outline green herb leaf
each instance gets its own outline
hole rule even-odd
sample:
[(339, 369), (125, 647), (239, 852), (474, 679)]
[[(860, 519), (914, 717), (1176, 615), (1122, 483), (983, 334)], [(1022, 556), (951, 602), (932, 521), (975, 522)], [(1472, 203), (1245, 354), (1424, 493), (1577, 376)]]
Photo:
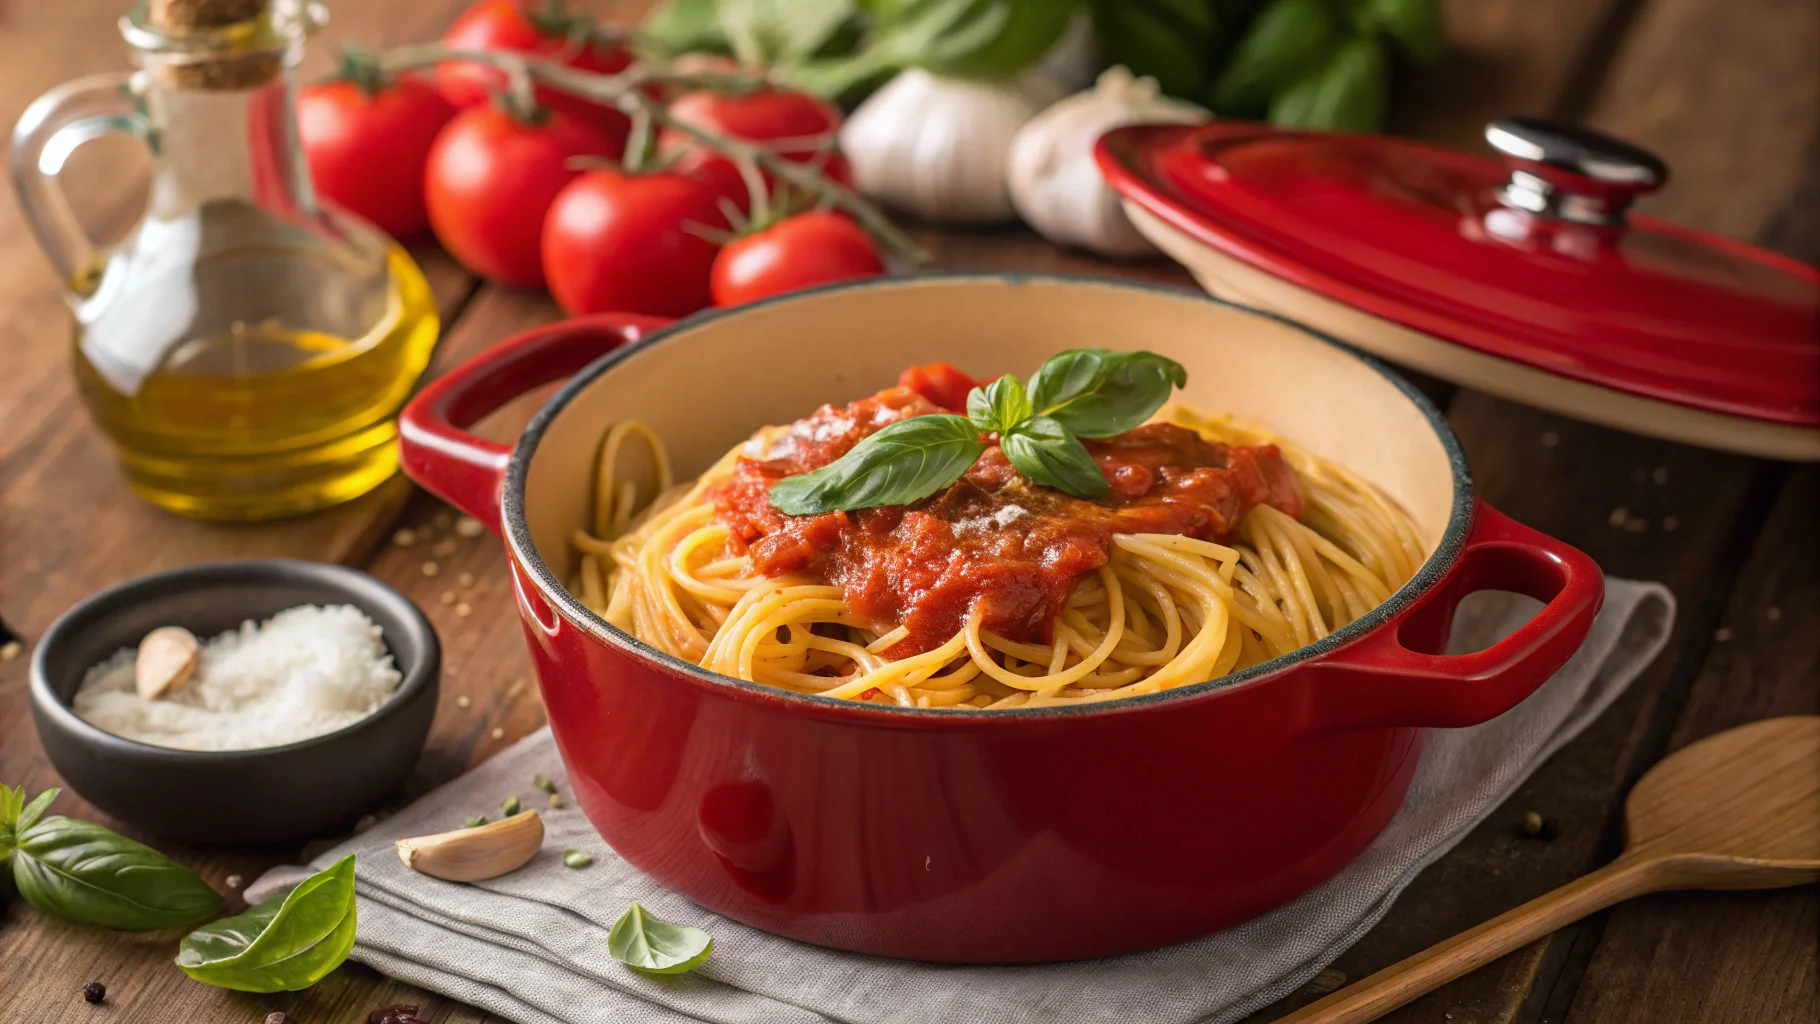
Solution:
[[(28, 804), (19, 809), (13, 819), (12, 830), (15, 834), (24, 833), (37, 824), (60, 791), (57, 787), (42, 792)], [(22, 786), (18, 796), (24, 796)]]
[(769, 489), (771, 503), (787, 515), (805, 515), (911, 503), (941, 490), (960, 478), (984, 451), (978, 428), (965, 418), (954, 414), (936, 414), (900, 420), (870, 435), (836, 461), (811, 472), (785, 478)]
[(521, 800), (515, 795), (507, 798), (504, 802), (502, 809), (502, 817), (510, 817), (519, 813), (521, 809)]
[(1096, 499), (1110, 494), (1110, 487), (1103, 473), (1079, 440), (1054, 418), (1039, 416), (1025, 420), (1001, 438), (1001, 445), (1007, 457), (1023, 476), (1038, 484), (1055, 488), (1079, 498)]
[(1156, 77), (1162, 92), (1172, 96), (1199, 99), (1203, 95), (1209, 70), (1220, 66), (1218, 51), (1232, 27), (1225, 16), (1204, 0), (1088, 0), (1100, 56), (1107, 64), (1127, 66), (1134, 75)]
[(719, 27), (739, 61), (751, 65), (773, 65), (809, 55), (821, 48), (856, 12), (853, 0), (718, 0), (716, 7)]
[(1215, 85), (1212, 99), (1214, 108), (1222, 114), (1255, 115), (1262, 112), (1275, 94), (1323, 66), (1339, 44), (1342, 27), (1329, 0), (1274, 0), (1254, 17)]
[(668, 924), (649, 916), (638, 903), (633, 903), (624, 915), (615, 922), (608, 936), (608, 948), (612, 956), (634, 969), (646, 974), (667, 975), (686, 973), (708, 960), (713, 948), (712, 938), (698, 928)]
[(1117, 352), (1101, 349), (1077, 349), (1063, 352), (1046, 360), (1029, 382), (1029, 396), (1035, 415), (1052, 417), (1076, 437), (1099, 438), (1114, 436), (1140, 425), (1167, 401), (1172, 389), (1186, 383), (1186, 370), (1174, 361), (1150, 352)]
[(827, 96), (837, 96), (881, 80), (902, 69), (916, 67), (944, 76), (989, 80), (1008, 79), (1041, 59), (1062, 35), (1076, 6), (1076, 0), (894, 0), (861, 4), (872, 19), (862, 45), (853, 53), (830, 57), (828, 52), (839, 47), (825, 46), (813, 59), (801, 60), (779, 69), (793, 85)]
[(17, 823), (24, 805), (23, 787), (10, 787), (0, 786), (0, 864), (4, 864), (15, 843), (18, 830)]
[(651, 10), (639, 27), (638, 42), (641, 48), (669, 57), (691, 52), (714, 51), (728, 51), (730, 47), (719, 18), (718, 0), (669, 0)]
[[(146, 846), (93, 823), (53, 815), (18, 833), (12, 859), (13, 878), (22, 897), (43, 912), (65, 920), (123, 930), (138, 931), (193, 924), (220, 911), (221, 897), (194, 872)], [(40, 814), (48, 803), (41, 797), (32, 804)]]
[(1357, 37), (1341, 46), (1326, 65), (1277, 96), (1271, 103), (1268, 119), (1274, 124), (1293, 127), (1370, 133), (1380, 128), (1384, 108), (1388, 69), (1380, 44), (1373, 38)]
[(976, 387), (968, 394), (967, 407), (970, 420), (982, 431), (1004, 433), (1032, 415), (1032, 405), (1021, 382), (1015, 376), (1005, 375), (983, 388)]
[[(988, 80), (1005, 80), (1039, 61), (1063, 35), (1077, 5), (1075, 0), (973, 0), (944, 38), (911, 64), (941, 75)], [(956, 6), (944, 0), (912, 0), (902, 5), (911, 11), (936, 6)]]
[(1445, 51), (1445, 35), (1438, 0), (1360, 0), (1354, 6), (1353, 21), (1361, 32), (1382, 34), (1393, 40), (1415, 59), (1430, 64), (1439, 59)]
[(192, 979), (215, 986), (249, 992), (295, 991), (312, 986), (345, 961), (353, 945), (356, 928), (354, 854), (349, 854), (332, 866), (308, 878), (285, 895), (273, 897), (239, 915), (219, 920), (192, 932), (182, 941), (176, 963)]

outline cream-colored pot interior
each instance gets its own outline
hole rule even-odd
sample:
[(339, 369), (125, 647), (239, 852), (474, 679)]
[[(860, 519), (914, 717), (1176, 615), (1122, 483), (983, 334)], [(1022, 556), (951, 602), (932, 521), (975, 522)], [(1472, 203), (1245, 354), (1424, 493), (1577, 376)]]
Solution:
[(590, 518), (593, 467), (601, 436), (616, 421), (632, 417), (648, 423), (667, 445), (680, 480), (693, 477), (761, 426), (799, 419), (825, 403), (844, 403), (890, 386), (909, 365), (946, 360), (980, 380), (1010, 372), (1026, 380), (1044, 359), (1064, 349), (1091, 347), (1154, 351), (1184, 365), (1189, 383), (1177, 397), (1211, 413), (1228, 413), (1263, 425), (1374, 482), (1411, 512), (1433, 552), (1448, 524), (1456, 483), (1444, 445), (1423, 409), (1378, 369), (1326, 341), (1266, 316), (1187, 294), (1107, 282), (1003, 277), (927, 277), (890, 280), (796, 296), (703, 318), (631, 351), (580, 388), (549, 422), (528, 466), (524, 503), (527, 525), (538, 553), (558, 579), (569, 580), (573, 563), (566, 537)]

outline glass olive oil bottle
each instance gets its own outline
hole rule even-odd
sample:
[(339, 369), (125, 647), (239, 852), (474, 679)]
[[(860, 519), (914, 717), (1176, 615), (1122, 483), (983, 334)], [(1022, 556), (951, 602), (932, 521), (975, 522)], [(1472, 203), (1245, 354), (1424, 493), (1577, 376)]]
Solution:
[[(140, 69), (129, 76), (95, 76), (56, 89), (31, 106), (14, 131), (14, 182), (45, 248), (70, 284), (76, 374), (85, 402), (116, 448), (134, 490), (156, 504), (183, 514), (215, 519), (257, 519), (302, 513), (363, 494), (397, 471), (395, 415), (426, 367), (439, 330), (434, 301), (421, 271), (396, 243), (357, 217), (317, 203), (297, 140), (293, 73), (322, 9), (291, 0), (150, 0), (120, 23)], [(63, 162), (78, 144), (110, 130), (144, 138), (154, 157), (149, 206), (139, 226), (117, 245), (99, 249), (76, 222), (55, 183)]]

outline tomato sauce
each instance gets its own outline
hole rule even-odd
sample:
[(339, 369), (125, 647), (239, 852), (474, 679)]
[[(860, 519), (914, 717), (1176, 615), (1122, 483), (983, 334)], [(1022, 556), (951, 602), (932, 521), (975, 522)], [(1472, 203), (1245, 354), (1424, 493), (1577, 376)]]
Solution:
[(1294, 473), (1274, 446), (1234, 447), (1209, 442), (1190, 429), (1168, 424), (1147, 424), (1110, 439), (1084, 441), (1113, 489), (1107, 498), (1089, 501), (1031, 483), (1018, 474), (990, 435), (985, 453), (955, 485), (911, 505), (790, 517), (773, 508), (766, 492), (779, 479), (819, 468), (839, 458), (866, 436), (900, 419), (944, 411), (915, 390), (899, 386), (842, 407), (827, 406), (785, 429), (758, 458), (740, 457), (731, 476), (707, 491), (738, 550), (748, 551), (764, 575), (803, 574), (842, 588), (849, 606), (881, 634), (903, 624), (910, 634), (886, 653), (900, 658), (938, 647), (959, 631), (976, 603), (983, 610), (983, 628), (1012, 640), (1044, 643), (1077, 579), (1107, 563), (1115, 533), (1167, 533), (1218, 541), (1231, 535), (1244, 515), (1263, 502), (1299, 518), (1302, 496)]

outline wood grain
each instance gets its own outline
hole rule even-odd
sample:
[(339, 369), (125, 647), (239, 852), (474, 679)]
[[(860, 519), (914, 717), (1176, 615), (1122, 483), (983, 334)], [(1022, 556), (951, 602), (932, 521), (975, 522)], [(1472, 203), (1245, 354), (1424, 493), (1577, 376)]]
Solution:
[(1669, 164), (1671, 175), (1665, 190), (1640, 202), (1639, 209), (1682, 223), (1745, 239), (1757, 238), (1797, 189), (1820, 136), (1820, 26), (1820, 5), (1807, 0), (1656, 0), (1644, 9), (1612, 65), (1605, 87), (1588, 117), (1588, 123), (1652, 150)]
[(1627, 847), (1617, 859), (1554, 890), (1378, 972), (1284, 1018), (1282, 1024), (1366, 1024), (1405, 1002), (1520, 946), (1597, 911), (1648, 892), (1681, 889), (1772, 889), (1820, 881), (1820, 771), (1820, 715), (1773, 718), (1740, 726), (1681, 749), (1652, 768), (1630, 792), (1625, 808)]
[(1391, 109), (1390, 130), (1467, 150), (1487, 151), (1481, 136), (1486, 122), (1506, 114), (1555, 115), (1569, 96), (1570, 87), (1589, 78), (1581, 63), (1604, 58), (1597, 43), (1609, 19), (1623, 14), (1631, 0), (1534, 0), (1510, 3), (1481, 0), (1443, 0), (1442, 11), (1450, 50), (1434, 67), (1414, 69), (1399, 82)]
[[(1628, 1024), (1746, 1024), (1820, 1020), (1820, 888), (1783, 893), (1717, 893), (1641, 899), (1612, 913), (1573, 1000), (1570, 1019)], [(1820, 469), (1808, 466), (1791, 473), (1718, 628), (1725, 639), (1712, 645), (1670, 741), (1677, 748), (1738, 724), (1772, 716), (1820, 713), (1820, 594), (1813, 584), (1820, 576)], [(1704, 978), (1708, 983), (1689, 987), (1687, 978)]]

